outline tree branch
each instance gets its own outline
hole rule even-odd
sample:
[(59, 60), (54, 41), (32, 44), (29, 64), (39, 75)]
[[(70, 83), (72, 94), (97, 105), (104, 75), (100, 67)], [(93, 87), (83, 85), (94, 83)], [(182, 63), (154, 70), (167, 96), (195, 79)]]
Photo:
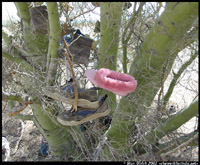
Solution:
[(163, 64), (170, 56), (169, 65), (166, 75), (166, 78), (169, 73), (172, 65), (175, 59), (177, 54), (173, 54), (173, 51), (178, 49), (177, 46), (180, 41), (184, 38), (184, 34), (191, 28), (198, 16), (198, 3), (177, 3), (171, 2), (171, 6), (167, 6), (165, 10), (159, 18), (156, 24), (151, 30), (147, 36), (136, 56), (134, 60), (130, 69), (130, 74), (137, 80), (138, 84), (136, 91), (121, 99), (116, 113), (114, 113), (111, 126), (106, 135), (117, 142), (112, 144), (118, 149), (125, 149), (127, 141), (131, 135), (131, 131), (130, 130), (134, 128), (134, 122), (136, 117), (141, 118), (143, 117), (143, 113), (140, 113), (141, 109), (145, 108), (150, 106), (160, 88), (160, 71), (163, 66)]
[(159, 156), (163, 157), (161, 158), (165, 160), (165, 157), (168, 155), (173, 155), (171, 154), (175, 153), (182, 148), (189, 145), (190, 144), (194, 141), (198, 140), (198, 134), (199, 136), (198, 132), (194, 137), (189, 139), (189, 140), (184, 143), (183, 143), (177, 147), (172, 150), (171, 150), (166, 153), (164, 153)]
[(184, 63), (178, 71), (176, 75), (174, 72), (174, 77), (170, 84), (170, 85), (167, 92), (164, 97), (163, 102), (163, 106), (165, 107), (171, 96), (176, 85), (177, 81), (181, 75), (190, 64), (195, 60), (199, 53), (198, 52), (197, 50), (193, 55), (191, 55), (190, 59)]
[(34, 116), (32, 115), (26, 115), (19, 114), (15, 115), (15, 118), (19, 119), (23, 121), (28, 120), (34, 121)]
[(13, 100), (14, 101), (23, 102), (23, 99), (19, 94), (15, 93), (9, 93), (2, 91), (2, 100), (5, 101)]
[(25, 2), (15, 2), (15, 6), (16, 6), (18, 12), (18, 16), (22, 19), (23, 27), (24, 38), (26, 43), (28, 44), (29, 39), (31, 35), (30, 19), (31, 19), (29, 11), (28, 4)]
[(9, 33), (8, 35), (8, 31), (4, 26), (2, 29), (2, 37), (6, 44), (9, 45), (12, 43), (12, 37)]
[(87, 11), (81, 13), (77, 15), (70, 19), (70, 21), (72, 21), (78, 17), (85, 14), (90, 12), (96, 9), (96, 7), (94, 7), (94, 8)]
[[(101, 18), (100, 23), (101, 21), (100, 28), (101, 36), (99, 45), (98, 54), (98, 69), (103, 67), (108, 68), (112, 70), (116, 70), (118, 46), (119, 44), (119, 32), (121, 24), (122, 11), (123, 5), (124, 7), (124, 2), (117, 3), (103, 2), (105, 3), (100, 3), (101, 7), (100, 9), (101, 11)], [(107, 94), (108, 93), (110, 100), (111, 109), (115, 109), (116, 105), (116, 95), (111, 92), (106, 91)], [(105, 93), (105, 91), (104, 90), (102, 94)]]
[[(73, 55), (72, 55), (66, 42), (64, 37), (64, 33), (62, 36), (62, 39), (64, 43), (66, 49), (68, 53), (68, 54), (64, 51), (64, 54), (70, 67), (71, 74), (73, 79), (73, 83), (75, 96), (74, 100), (73, 109), (74, 110), (76, 111), (77, 109), (78, 93), (78, 86), (76, 80), (74, 71), (73, 66)], [(72, 59), (71, 61), (69, 57), (69, 56), (67, 55), (70, 55)]]
[[(158, 152), (156, 154), (166, 153), (167, 152), (179, 146), (179, 144), (182, 144), (193, 138), (194, 136), (198, 134), (198, 132), (196, 130), (188, 134), (184, 134), (184, 135), (178, 138), (171, 140), (173, 141), (167, 142), (163, 144), (156, 145), (156, 147), (154, 151), (154, 152)], [(194, 142), (194, 143), (191, 145), (196, 146), (199, 144)]]
[(50, 29), (49, 40), (49, 44), (47, 62), (48, 75), (47, 78), (47, 84), (52, 85), (54, 82), (56, 74), (57, 67), (58, 61), (58, 53), (60, 38), (61, 34), (61, 30), (59, 18), (57, 3), (55, 2), (47, 2), (47, 6), (48, 14)]
[(136, 3), (134, 7), (134, 12), (130, 20), (124, 30), (122, 35), (122, 39), (123, 53), (123, 72), (126, 73), (127, 73), (127, 46), (128, 42), (130, 39), (132, 34), (133, 34), (131, 30), (127, 36), (128, 30), (131, 26), (132, 25), (134, 26), (136, 20), (136, 16), (142, 11), (142, 7), (144, 6), (145, 2), (141, 2), (137, 11), (136, 10)]
[[(153, 145), (160, 139), (166, 135), (177, 129), (188, 121), (192, 118), (196, 116), (198, 113), (198, 98), (196, 98), (190, 105), (179, 112), (171, 118), (164, 124), (150, 132), (144, 137), (149, 143)], [(144, 142), (138, 141), (134, 146), (133, 148), (141, 153), (143, 153), (145, 152), (143, 148), (142, 147), (142, 143)]]
[(5, 52), (2, 52), (2, 56), (5, 58), (6, 58), (11, 61), (15, 62), (19, 64), (21, 64), (21, 66), (25, 69), (30, 71), (34, 71), (33, 67), (23, 59), (18, 57), (14, 57), (9, 54)]
[(29, 104), (33, 104), (34, 103), (30, 101), (28, 102), (23, 102), (23, 105), (16, 108), (12, 108), (14, 109), (14, 112), (10, 112), (9, 115), (9, 116), (13, 116), (17, 115), (25, 109)]

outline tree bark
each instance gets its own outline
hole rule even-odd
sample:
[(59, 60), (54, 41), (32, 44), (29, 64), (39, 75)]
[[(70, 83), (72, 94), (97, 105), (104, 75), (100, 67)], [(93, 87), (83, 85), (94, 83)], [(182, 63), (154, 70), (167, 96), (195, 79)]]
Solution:
[[(123, 2), (119, 2), (115, 3), (111, 2), (102, 2), (101, 4), (100, 2), (101, 8), (101, 21), (100, 28), (101, 34), (99, 47), (98, 54), (98, 69), (102, 68), (108, 68), (112, 70), (116, 70), (116, 63), (118, 50), (119, 40), (119, 35), (121, 22)], [(109, 104), (113, 110), (115, 109), (116, 105), (116, 95), (111, 92), (105, 91), (101, 94), (106, 93), (110, 94), (109, 95)]]
[(47, 67), (48, 73), (47, 82), (50, 86), (51, 85), (54, 83), (56, 75), (58, 62), (59, 50), (59, 45), (61, 37), (61, 30), (59, 18), (58, 11), (58, 7), (56, 2), (48, 2), (47, 5), (49, 21), (50, 28), (49, 39), (49, 44), (47, 62)]
[(109, 141), (115, 149), (117, 149), (119, 152), (125, 150), (128, 146), (127, 144), (132, 132), (134, 128), (134, 121), (136, 117), (141, 118), (140, 110), (144, 110), (150, 106), (161, 85), (161, 76), (163, 67), (166, 63), (167, 59), (169, 61), (167, 71), (163, 74), (165, 74), (165, 80), (171, 69), (171, 67), (176, 57), (176, 55), (172, 52), (178, 49), (177, 45), (182, 39), (187, 32), (191, 27), (193, 23), (198, 17), (198, 3), (182, 3), (168, 2), (165, 10), (159, 18), (155, 25), (152, 29), (147, 36), (131, 66), (130, 70), (130, 74), (135, 77), (138, 82), (138, 85), (136, 91), (121, 99), (120, 103), (117, 110), (114, 114), (112, 123), (110, 128), (107, 133), (107, 136)]

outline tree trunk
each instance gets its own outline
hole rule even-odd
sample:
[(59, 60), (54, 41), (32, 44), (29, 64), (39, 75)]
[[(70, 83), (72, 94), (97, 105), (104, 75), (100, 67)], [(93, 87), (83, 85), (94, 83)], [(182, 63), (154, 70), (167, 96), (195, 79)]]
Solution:
[[(168, 2), (165, 10), (159, 18), (155, 25), (147, 36), (131, 66), (130, 70), (130, 74), (135, 77), (138, 82), (137, 88), (135, 92), (130, 94), (127, 96), (122, 98), (118, 107), (114, 114), (112, 123), (110, 128), (107, 133), (108, 139), (112, 146), (120, 152), (125, 151), (125, 152), (129, 151), (128, 142), (131, 135), (134, 130), (134, 121), (136, 117), (142, 118), (141, 110), (143, 111), (150, 106), (154, 98), (161, 86), (162, 78), (165, 80), (170, 71), (177, 54), (172, 53), (178, 49), (177, 46), (184, 36), (190, 29), (193, 23), (198, 17), (198, 3), (184, 3)], [(166, 64), (167, 69), (163, 70)], [(164, 77), (160, 76), (164, 73)]]
[[(116, 70), (116, 66), (119, 41), (119, 37), (121, 21), (122, 13), (122, 8), (124, 3), (123, 3), (103, 2), (101, 4), (100, 2), (101, 8), (101, 25), (100, 23), (101, 32), (100, 43), (98, 53), (98, 69), (103, 68), (108, 68), (112, 70)], [(105, 91), (101, 94), (106, 93), (110, 94), (109, 95), (109, 104), (113, 110), (116, 108), (116, 95), (111, 92), (107, 91)]]

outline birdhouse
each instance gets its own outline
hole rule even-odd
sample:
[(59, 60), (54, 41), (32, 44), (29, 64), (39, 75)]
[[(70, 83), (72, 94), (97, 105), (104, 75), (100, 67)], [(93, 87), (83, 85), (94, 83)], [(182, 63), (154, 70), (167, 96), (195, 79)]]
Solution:
[(32, 32), (36, 34), (48, 34), (48, 24), (49, 24), (48, 20), (48, 16), (47, 7), (45, 6), (36, 6), (38, 7), (34, 7), (29, 9), (31, 18), (31, 24)]

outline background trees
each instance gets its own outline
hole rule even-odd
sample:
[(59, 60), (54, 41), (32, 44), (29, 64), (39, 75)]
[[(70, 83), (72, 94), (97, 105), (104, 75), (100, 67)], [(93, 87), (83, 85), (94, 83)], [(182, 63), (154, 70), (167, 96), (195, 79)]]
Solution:
[[(181, 126), (194, 117), (198, 115), (198, 104), (197, 71), (198, 40), (197, 36), (198, 32), (198, 3), (132, 3), (132, 7), (128, 9), (129, 3), (102, 3), (98, 4), (84, 3), (24, 3), (15, 3), (21, 23), (14, 23), (6, 28), (13, 34), (11, 36), (3, 27), (3, 48), (2, 52), (3, 60), (2, 72), (3, 100), (8, 103), (6, 107), (7, 113), (17, 107), (21, 108), (26, 106), (30, 107), (32, 113), (29, 115), (21, 113), (13, 116), (23, 121), (31, 119), (48, 142), (51, 153), (61, 158), (75, 160), (141, 160), (146, 159), (161, 160), (181, 160), (182, 155), (177, 152), (197, 145), (197, 139), (198, 133), (195, 129), (191, 132), (186, 134), (177, 130)], [(88, 125), (85, 132), (81, 130), (80, 126), (68, 127), (60, 125), (56, 120), (57, 113), (68, 107), (55, 100), (49, 101), (42, 90), (50, 86), (61, 87), (69, 78), (65, 72), (65, 62), (59, 51), (61, 35), (61, 31), (66, 20), (69, 28), (81, 29), (84, 34), (91, 34), (90, 38), (94, 39), (88, 65), (74, 64), (75, 73), (81, 87), (88, 88), (90, 84), (84, 77), (84, 71), (88, 68), (108, 68), (130, 74), (138, 81), (138, 86), (135, 92), (121, 98), (107, 91), (99, 90), (99, 95), (108, 94), (108, 104), (112, 110), (110, 116), (112, 120), (110, 127), (105, 129), (100, 128), (100, 119), (96, 119)], [(33, 29), (33, 18), (29, 9), (40, 6), (47, 6), (48, 16), (42, 24), (47, 30), (41, 31), (41, 26), (39, 31)], [(95, 26), (95, 12), (98, 8), (100, 12), (100, 33), (93, 33)], [(172, 104), (170, 99), (174, 94), (180, 83), (186, 91), (178, 91), (181, 96)], [(191, 96), (186, 105), (181, 101), (189, 90)], [(172, 116), (169, 111), (176, 108), (176, 112)], [(191, 77), (187, 77), (185, 82), (184, 77), (188, 72)], [(16, 105), (18, 101), (23, 105)]]

